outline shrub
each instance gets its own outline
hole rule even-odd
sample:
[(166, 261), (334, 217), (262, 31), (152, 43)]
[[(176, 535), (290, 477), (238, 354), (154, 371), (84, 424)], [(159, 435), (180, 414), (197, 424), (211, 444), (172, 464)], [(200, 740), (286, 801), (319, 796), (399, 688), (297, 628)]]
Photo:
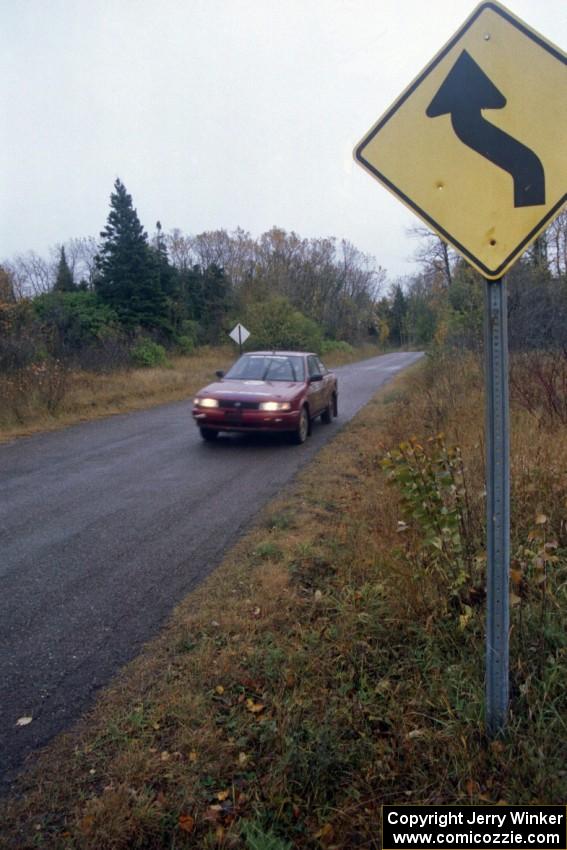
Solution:
[(133, 349), (131, 355), (133, 362), (140, 367), (153, 367), (165, 365), (166, 361), (166, 351), (163, 346), (148, 339), (141, 339)]
[(195, 348), (195, 342), (188, 336), (183, 335), (178, 337), (176, 341), (176, 347), (180, 354), (184, 355), (188, 355), (194, 352)]
[(320, 354), (325, 355), (331, 353), (339, 353), (352, 354), (354, 350), (353, 346), (347, 342), (342, 340), (326, 339), (321, 343)]
[(511, 359), (510, 382), (512, 399), (531, 414), (543, 425), (558, 424), (567, 425), (567, 347), (558, 351), (533, 351), (514, 354)]
[[(450, 595), (461, 602), (472, 574), (473, 552), (465, 474), (460, 447), (446, 445), (443, 435), (439, 434), (419, 444), (416, 438), (411, 438), (385, 454), (382, 464), (390, 483), (396, 483), (402, 494), (402, 505), (406, 520), (418, 528), (417, 564), (420, 569), (433, 574), (450, 591)], [(402, 532), (410, 527), (401, 521), (397, 531)]]
[(322, 333), (320, 327), (312, 320), (293, 308), (287, 298), (277, 296), (250, 306), (244, 323), (250, 330), (251, 334), (250, 343), (254, 348), (304, 350), (320, 352), (322, 345)]
[(102, 302), (96, 294), (91, 292), (49, 292), (36, 297), (33, 302), (33, 309), (57, 354), (75, 351), (110, 336), (116, 335), (118, 328), (118, 316), (114, 310)]

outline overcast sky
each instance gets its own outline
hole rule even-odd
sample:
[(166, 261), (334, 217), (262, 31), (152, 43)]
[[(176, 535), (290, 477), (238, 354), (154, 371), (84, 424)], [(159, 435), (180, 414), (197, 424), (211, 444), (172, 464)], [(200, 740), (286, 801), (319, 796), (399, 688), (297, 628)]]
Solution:
[[(351, 159), (354, 145), (465, 20), (476, 5), (469, 0), (110, 0), (0, 0), (0, 112), (0, 260), (31, 249), (43, 254), (49, 246), (75, 236), (98, 235), (106, 220), (112, 184), (118, 175), (132, 195), (142, 223), (151, 234), (159, 218), (165, 231), (178, 227), (190, 234), (212, 229), (241, 227), (257, 236), (275, 224), (306, 237), (342, 236), (373, 256), (393, 277), (412, 272), (411, 257), (415, 246), (405, 232), (419, 221)], [(563, 49), (567, 42), (567, 3), (563, 0), (512, 0), (509, 9)]]

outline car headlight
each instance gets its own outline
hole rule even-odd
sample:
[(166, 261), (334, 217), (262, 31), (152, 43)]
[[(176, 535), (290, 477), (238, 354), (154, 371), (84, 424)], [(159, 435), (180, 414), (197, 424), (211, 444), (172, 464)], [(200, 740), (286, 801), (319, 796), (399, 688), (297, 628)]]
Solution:
[(197, 406), (207, 408), (218, 408), (219, 404), (218, 400), (213, 398), (195, 398), (193, 403)]
[(270, 412), (283, 411), (287, 411), (291, 409), (291, 404), (288, 402), (281, 402), (269, 401), (260, 403), (259, 408), (262, 411)]

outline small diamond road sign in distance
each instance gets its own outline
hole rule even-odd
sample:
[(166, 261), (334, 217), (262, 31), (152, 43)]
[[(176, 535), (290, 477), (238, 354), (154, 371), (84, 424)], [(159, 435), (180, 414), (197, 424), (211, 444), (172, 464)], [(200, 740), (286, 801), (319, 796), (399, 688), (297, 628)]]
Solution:
[(242, 324), (238, 323), (229, 334), (229, 335), (234, 342), (241, 345), (249, 338), (250, 334), (249, 332)]
[(418, 215), (486, 278), (498, 280), (560, 211), (567, 197), (567, 56), (497, 2), (481, 3), (457, 32), (355, 147), (355, 159)]

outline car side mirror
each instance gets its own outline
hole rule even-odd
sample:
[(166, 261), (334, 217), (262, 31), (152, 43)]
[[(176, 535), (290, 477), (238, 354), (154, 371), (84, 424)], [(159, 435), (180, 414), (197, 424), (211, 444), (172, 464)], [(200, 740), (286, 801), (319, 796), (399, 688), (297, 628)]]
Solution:
[(217, 370), (215, 373), (218, 378), (221, 379), (224, 377), (225, 373), (223, 370)]
[(309, 383), (318, 382), (323, 380), (323, 376), (320, 374), (314, 374), (309, 377)]

